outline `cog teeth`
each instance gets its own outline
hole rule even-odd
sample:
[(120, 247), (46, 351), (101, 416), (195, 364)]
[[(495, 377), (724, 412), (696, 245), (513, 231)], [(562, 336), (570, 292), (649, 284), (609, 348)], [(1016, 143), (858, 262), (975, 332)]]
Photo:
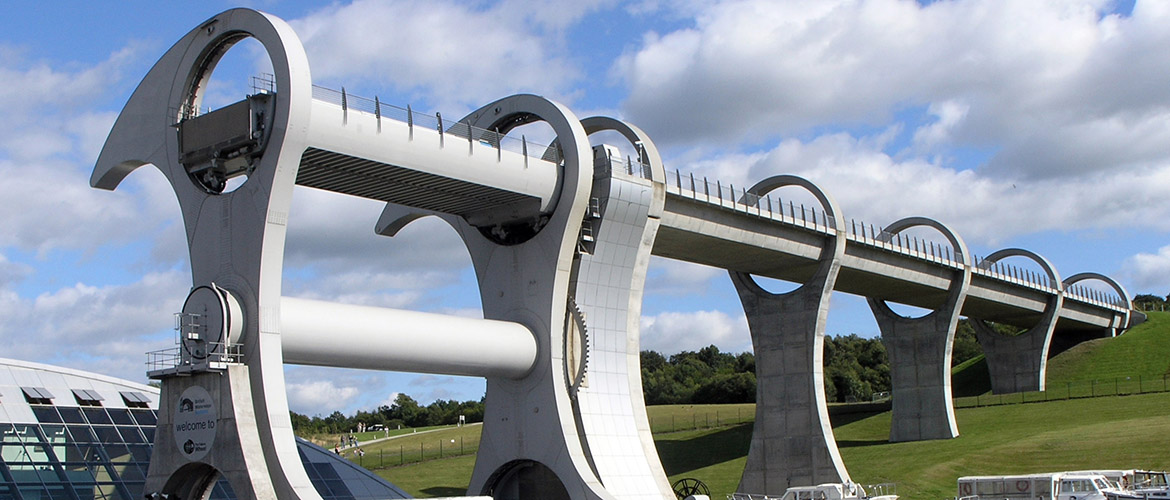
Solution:
[(590, 341), (587, 329), (585, 315), (576, 304), (574, 298), (570, 296), (567, 303), (565, 333), (565, 367), (570, 394), (575, 396), (579, 389), (586, 386), (586, 380), (589, 364), (589, 353)]

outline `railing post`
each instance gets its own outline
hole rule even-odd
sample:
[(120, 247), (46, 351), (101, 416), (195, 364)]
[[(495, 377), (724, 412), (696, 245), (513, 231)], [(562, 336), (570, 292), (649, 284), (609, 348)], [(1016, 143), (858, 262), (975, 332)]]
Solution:
[(522, 135), (522, 154), (524, 161), (524, 168), (527, 169), (529, 165), (528, 154), (528, 149), (525, 135)]
[(437, 125), (437, 129), (440, 139), (440, 146), (442, 149), (445, 145), (444, 128), (441, 113), (436, 111)]
[(377, 132), (380, 133), (382, 129), (381, 120), (381, 115), (380, 102), (379, 98), (375, 94), (374, 102), (375, 100), (375, 113), (377, 128)]
[(341, 106), (343, 110), (343, 125), (347, 124), (348, 120), (347, 96), (345, 88), (341, 86)]
[(469, 150), (469, 156), (473, 155), (473, 136), (472, 129), (471, 125), (467, 125), (468, 142)]
[(413, 124), (413, 113), (410, 104), (407, 104), (407, 119), (409, 139), (411, 141), (413, 141), (414, 137)]

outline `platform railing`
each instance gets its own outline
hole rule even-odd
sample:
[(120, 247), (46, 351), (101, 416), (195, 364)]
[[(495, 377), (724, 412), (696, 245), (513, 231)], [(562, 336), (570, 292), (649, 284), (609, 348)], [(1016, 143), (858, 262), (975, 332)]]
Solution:
[[(759, 196), (730, 184), (674, 170), (667, 180), (668, 193), (828, 235), (835, 234), (839, 228), (836, 218), (813, 206), (769, 195)], [(347, 93), (344, 88), (339, 90), (313, 85), (313, 99), (341, 106), (347, 113), (351, 110), (405, 123), (410, 127), (428, 128), (451, 138), (557, 163), (561, 161), (560, 148), (531, 145), (524, 136), (518, 138), (460, 123), (445, 123), (441, 113), (427, 114), (382, 102), (376, 96), (372, 99)], [(844, 229), (849, 240), (916, 259), (958, 269), (963, 267), (952, 246), (910, 235), (889, 232), (882, 228), (851, 219)], [(1049, 293), (1056, 293), (1058, 288), (1047, 275), (1001, 262), (989, 262), (973, 256), (972, 270), (975, 274)], [(1074, 286), (1064, 290), (1065, 298), (1097, 306), (1124, 310), (1130, 307), (1121, 297), (1088, 287)], [(610, 171), (650, 179), (650, 167), (639, 160), (610, 158)], [(259, 77), (253, 86), (264, 92), (265, 82), (270, 89), (272, 82)]]

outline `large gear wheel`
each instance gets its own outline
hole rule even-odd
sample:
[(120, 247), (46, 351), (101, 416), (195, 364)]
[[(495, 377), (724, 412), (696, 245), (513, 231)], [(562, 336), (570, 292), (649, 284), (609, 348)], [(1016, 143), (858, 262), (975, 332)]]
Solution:
[(589, 386), (587, 380), (589, 356), (589, 339), (584, 315), (575, 303), (572, 297), (570, 297), (566, 308), (565, 332), (564, 345), (565, 350), (564, 354), (566, 377), (570, 394), (575, 396), (580, 388)]

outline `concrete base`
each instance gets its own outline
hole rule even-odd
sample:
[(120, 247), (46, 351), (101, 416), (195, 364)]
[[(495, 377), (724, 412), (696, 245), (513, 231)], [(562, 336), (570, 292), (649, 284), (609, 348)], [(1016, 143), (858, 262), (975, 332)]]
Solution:
[[(188, 377), (174, 377), (163, 384), (152, 457), (144, 489), (146, 493), (167, 493), (182, 498), (199, 498), (222, 476), (227, 478), (238, 498), (277, 499), (278, 495), (269, 474), (259, 438), (255, 432), (257, 422), (250, 403), (252, 399), (248, 379), (249, 369), (244, 365), (229, 366), (226, 372), (201, 373)], [(210, 411), (200, 407), (211, 423), (210, 433), (176, 429), (177, 420), (183, 420), (182, 400), (191, 387), (202, 388), (210, 397)], [(188, 437), (175, 434), (192, 434), (200, 446), (207, 445), (205, 454), (194, 450), (194, 442), (186, 453), (179, 441), (186, 443)], [(212, 437), (206, 443), (196, 434)]]
[(971, 322), (984, 353), (988, 365), (993, 394), (1004, 394), (1044, 390), (1047, 357), (1055, 322), (1054, 317), (1017, 336), (1007, 336), (997, 333), (988, 324), (978, 319)]
[(883, 302), (869, 299), (870, 306), (875, 314), (889, 358), (893, 397), (890, 442), (954, 438), (959, 434), (953, 410), (950, 372), (951, 350), (958, 317), (958, 308), (953, 305), (920, 318), (908, 318), (897, 315)]
[(773, 295), (762, 290), (746, 275), (731, 273), (749, 322), (756, 360), (757, 392), (756, 419), (746, 465), (737, 492), (780, 496), (790, 486), (808, 486), (822, 483), (848, 481), (849, 477), (838, 452), (828, 415), (823, 382), (823, 338), (831, 283), (823, 271), (819, 280), (789, 294)]

